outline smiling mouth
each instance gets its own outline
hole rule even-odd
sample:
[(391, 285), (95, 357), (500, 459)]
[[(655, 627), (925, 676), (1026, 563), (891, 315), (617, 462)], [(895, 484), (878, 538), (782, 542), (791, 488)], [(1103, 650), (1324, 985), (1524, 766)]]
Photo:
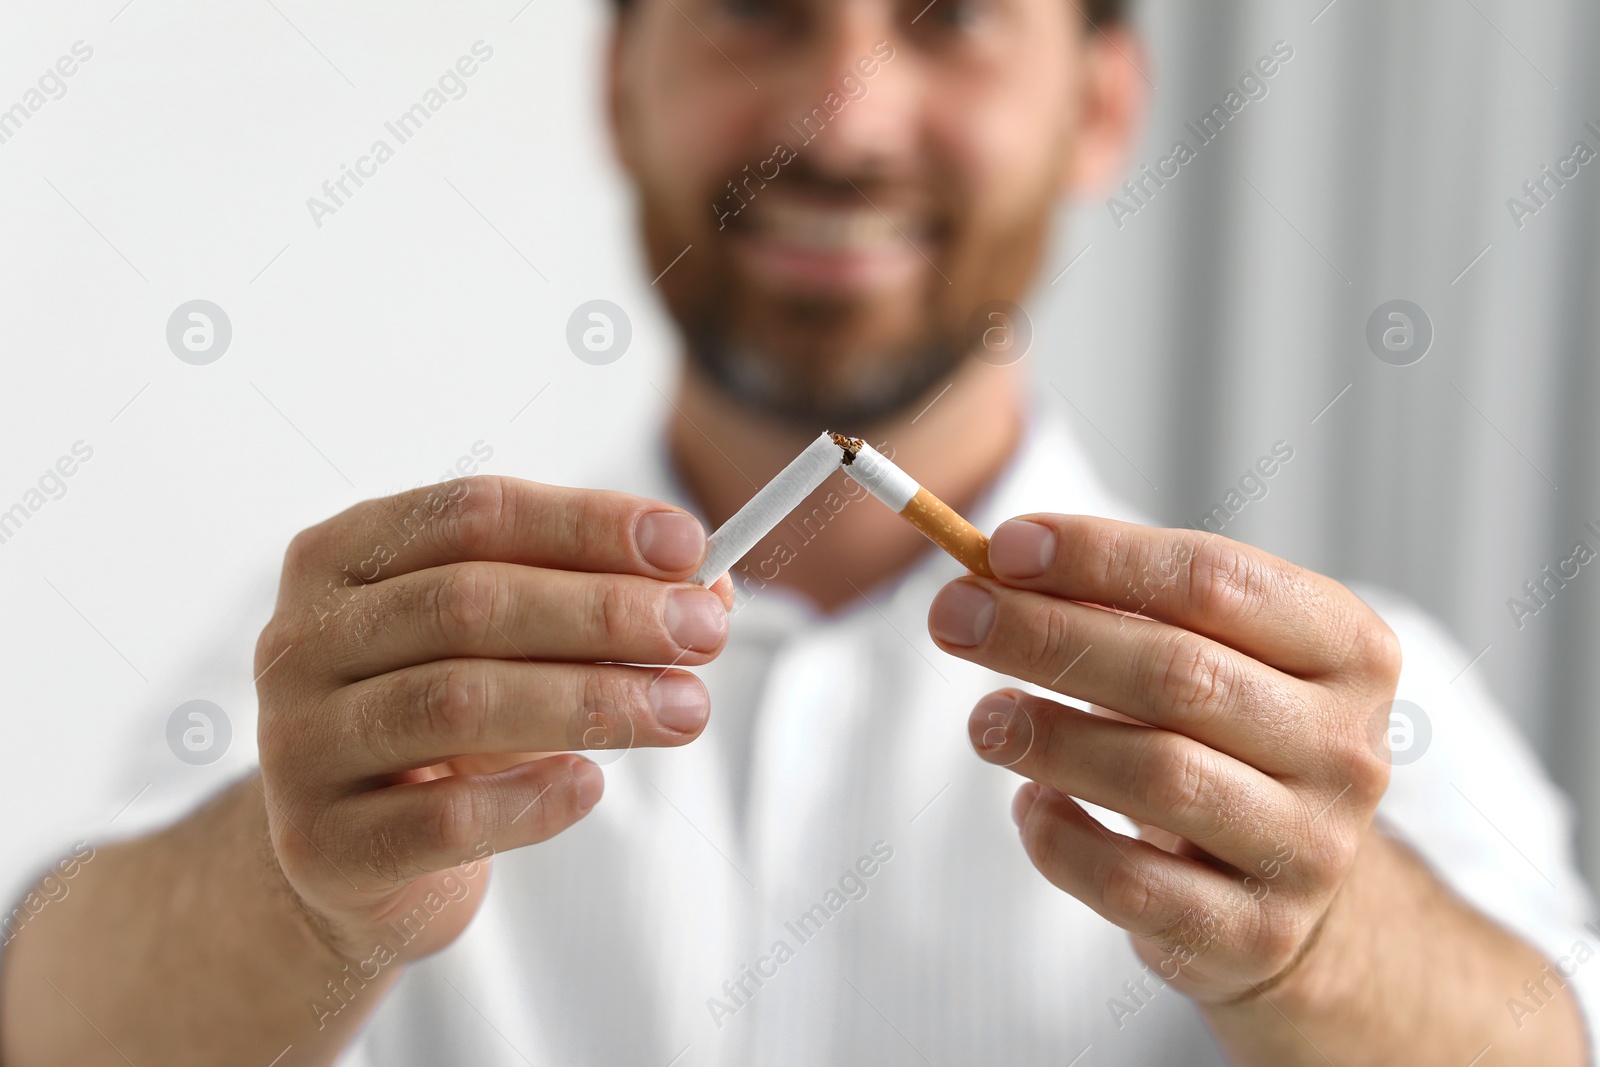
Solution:
[(885, 247), (904, 244), (907, 234), (925, 229), (911, 216), (905, 215), (898, 221), (866, 204), (848, 207), (811, 205), (779, 201), (768, 204), (754, 204), (748, 230), (755, 235), (811, 251), (851, 253), (872, 252)]
[(926, 268), (937, 241), (936, 232), (922, 213), (891, 207), (883, 211), (867, 202), (844, 204), (770, 195), (752, 202), (741, 212), (731, 234), (736, 249), (747, 268), (776, 288), (814, 292), (859, 292), (903, 282)]

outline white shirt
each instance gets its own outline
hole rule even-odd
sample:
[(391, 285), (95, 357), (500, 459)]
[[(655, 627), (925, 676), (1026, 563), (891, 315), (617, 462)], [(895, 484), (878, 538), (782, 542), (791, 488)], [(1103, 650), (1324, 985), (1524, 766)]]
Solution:
[[(589, 753), (606, 767), (605, 797), (587, 817), (549, 842), (496, 857), (488, 898), (465, 934), (441, 954), (410, 965), (341, 1062), (344, 1066), (609, 1064), (684, 1067), (841, 1064), (1200, 1065), (1224, 1063), (1194, 1007), (1147, 972), (1121, 931), (1046, 881), (1026, 859), (1008, 810), (1021, 778), (976, 757), (967, 738), (966, 717), (980, 696), (1013, 681), (938, 651), (926, 633), (926, 610), (937, 590), (962, 568), (933, 549), (907, 574), (829, 619), (773, 586), (739, 600), (723, 655), (699, 671), (713, 698), (706, 733), (686, 748)], [(1380, 813), (1461, 895), (1571, 970), (1591, 1025), (1600, 1017), (1600, 964), (1575, 962), (1600, 948), (1600, 933), (1582, 927), (1592, 908), (1571, 856), (1568, 807), (1471, 672), (1456, 677), (1469, 657), (1431, 620), (1391, 595), (1360, 591), (1401, 637), (1405, 660), (1398, 696), (1425, 708), (1432, 735), (1419, 759), (1396, 767)], [(982, 529), (1031, 510), (1141, 519), (1100, 487), (1061, 420), (1038, 412), (1014, 461), (969, 517)], [(114, 827), (125, 832), (179, 812), (217, 784), (160, 753), (149, 761), (130, 752), (126, 780), (108, 784), (108, 796), (143, 796)], [(659, 454), (644, 466), (587, 482), (684, 504), (689, 500)], [(1483, 1012), (1509, 1011), (1510, 988), (1484, 993)], [(243, 715), (233, 728), (245, 749), (254, 724)], [(16, 883), (35, 874), (17, 863), (4, 873)]]
[[(1019, 777), (978, 759), (967, 740), (966, 716), (979, 697), (1012, 680), (940, 652), (927, 636), (926, 611), (936, 591), (962, 568), (931, 550), (906, 576), (827, 619), (771, 586), (738, 603), (724, 654), (700, 671), (713, 700), (706, 733), (687, 748), (594, 754), (606, 765), (606, 795), (585, 819), (550, 842), (497, 857), (487, 902), (464, 936), (446, 951), (409, 967), (347, 1061), (350, 1065), (471, 1064), (787, 1065), (852, 1064), (1224, 1064), (1192, 1004), (1147, 975), (1125, 934), (1046, 881), (1026, 859), (1008, 811)], [(1570, 853), (1568, 808), (1472, 675), (1450, 681), (1468, 658), (1430, 619), (1391, 596), (1362, 592), (1401, 637), (1405, 663), (1398, 695), (1426, 709), (1433, 735), (1421, 759), (1397, 767), (1380, 814), (1467, 899), (1556, 958), (1581, 941), (1600, 950), (1600, 936), (1582, 928), (1591, 905)], [(1013, 463), (970, 517), (982, 529), (1029, 510), (1139, 518), (1103, 491), (1060, 419), (1040, 413)], [(684, 504), (689, 499), (658, 456), (646, 467), (610, 480), (610, 486)], [(1575, 971), (1593, 1021), (1600, 965)], [(1486, 993), (1482, 1011), (1506, 1011), (1510, 989)]]

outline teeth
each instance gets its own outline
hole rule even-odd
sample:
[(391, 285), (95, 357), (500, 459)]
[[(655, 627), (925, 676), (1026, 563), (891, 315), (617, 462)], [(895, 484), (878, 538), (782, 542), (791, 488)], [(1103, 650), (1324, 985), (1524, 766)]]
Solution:
[(903, 239), (889, 220), (870, 207), (859, 209), (818, 208), (788, 204), (770, 203), (759, 206), (758, 230), (783, 242), (819, 251), (867, 251)]

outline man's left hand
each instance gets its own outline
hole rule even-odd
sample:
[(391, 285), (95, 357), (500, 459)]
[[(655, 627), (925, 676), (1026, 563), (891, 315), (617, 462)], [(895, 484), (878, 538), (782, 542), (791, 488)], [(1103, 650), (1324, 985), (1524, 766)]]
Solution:
[[(990, 695), (974, 708), (968, 727), (978, 754), (1029, 779), (1017, 792), (1012, 811), (1030, 859), (1046, 878), (1134, 936), (1139, 955), (1167, 981), (1201, 1003), (1217, 1005), (1254, 996), (1283, 980), (1314, 947), (1320, 925), (1356, 860), (1390, 776), (1384, 737), (1400, 668), (1399, 640), (1370, 608), (1342, 585), (1243, 544), (1193, 530), (1165, 530), (1082, 516), (1032, 515), (1001, 525), (989, 547), (995, 581), (968, 575), (944, 587), (930, 609), (929, 628), (936, 642), (949, 653), (1095, 706), (1087, 712), (1009, 688)], [(1137, 840), (1102, 827), (1078, 801), (1122, 813), (1144, 828)]]

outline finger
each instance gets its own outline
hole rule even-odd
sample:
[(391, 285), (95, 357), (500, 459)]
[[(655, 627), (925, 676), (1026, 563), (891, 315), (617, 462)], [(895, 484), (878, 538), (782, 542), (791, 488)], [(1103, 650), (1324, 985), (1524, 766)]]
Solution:
[(1090, 816), (1080, 805), (1059, 791), (1029, 783), (1020, 789), (1013, 803), (1013, 814), (1029, 859), (1046, 879), (1114, 924), (1157, 946), (1174, 966), (1162, 976), (1170, 981), (1181, 969), (1197, 975), (1234, 973), (1261, 966), (1247, 961), (1240, 947), (1253, 947), (1255, 908), (1241, 885), (1231, 877), (1196, 860), (1170, 854), (1146, 842), (1111, 831)]
[(354, 795), (335, 803), (321, 822), (331, 838), (321, 852), (338, 857), (339, 865), (360, 888), (398, 883), (430, 872), (452, 868), (488, 849), (499, 852), (543, 841), (560, 833), (592, 809), (603, 791), (603, 772), (594, 764), (578, 756), (561, 755), (524, 763), (490, 775), (456, 775), (392, 786)]
[(361, 608), (330, 619), (318, 648), (335, 675), (354, 680), (437, 659), (482, 657), (541, 661), (605, 661), (697, 665), (713, 659), (727, 637), (727, 610), (719, 594), (699, 586), (625, 575), (599, 575), (473, 561), (444, 566), (380, 582), (365, 591)]
[(1385, 629), (1359, 599), (1338, 583), (1249, 546), (1201, 531), (1161, 529), (1094, 517), (1036, 514), (1002, 523), (990, 540), (990, 566), (1005, 583), (1059, 597), (1146, 615), (1204, 635), (1297, 676), (1312, 677), (1337, 671), (1354, 650), (1374, 641), (1386, 643)]
[(335, 692), (320, 732), (336, 734), (339, 742), (324, 745), (341, 762), (338, 772), (354, 780), (436, 764), (468, 754), (550, 752), (683, 745), (699, 735), (709, 716), (710, 701), (704, 684), (690, 672), (631, 666), (558, 663), (540, 664), (479, 658), (434, 661), (354, 683)]
[(1263, 851), (1262, 840), (1284, 840), (1297, 807), (1294, 795), (1273, 779), (1231, 757), (1170, 731), (1113, 721), (1016, 690), (1002, 690), (979, 701), (969, 718), (969, 736), (980, 757), (1076, 798), (1188, 839), (1212, 856), (1239, 869), (1247, 868)]
[(553, 486), (508, 477), (478, 476), (361, 503), (298, 535), (291, 544), (285, 566), (296, 592), (324, 611), (332, 610), (364, 584), (459, 561), (482, 560), (583, 571), (625, 573), (672, 579), (688, 578), (705, 553), (705, 533), (698, 520), (680, 509), (628, 494)]
[(1306, 742), (1323, 729), (1316, 714), (1326, 698), (1314, 685), (1286, 675), (1213, 640), (1158, 621), (1134, 617), (970, 576), (944, 586), (929, 609), (929, 632), (944, 651), (1000, 672), (1091, 703), (1109, 706), (1146, 723), (1193, 738), (1272, 774), (1305, 773), (1317, 764), (1318, 750)]
[(736, 598), (731, 575), (723, 573), (709, 588), (719, 596), (723, 603), (725, 608), (731, 611), (734, 606)]

